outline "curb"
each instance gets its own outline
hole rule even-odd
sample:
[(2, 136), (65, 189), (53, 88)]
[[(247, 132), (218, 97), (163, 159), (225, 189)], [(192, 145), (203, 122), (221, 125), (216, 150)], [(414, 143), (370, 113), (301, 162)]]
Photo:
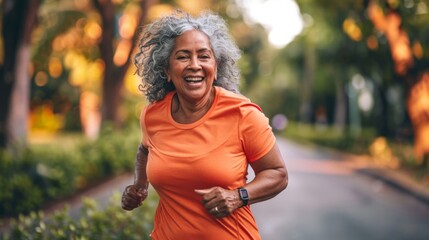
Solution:
[(362, 168), (357, 170), (357, 172), (371, 177), (382, 181), (394, 188), (406, 193), (423, 202), (424, 203), (429, 205), (429, 188), (422, 185), (409, 177), (394, 170), (376, 168), (374, 167), (370, 167), (368, 168)]
[(358, 155), (341, 151), (327, 147), (322, 146), (318, 145), (312, 145), (312, 147), (317, 149), (321, 151), (327, 152), (333, 155), (338, 157), (339, 159), (343, 159), (345, 164), (349, 167), (355, 170), (356, 173), (362, 174), (384, 182), (386, 184), (413, 197), (422, 202), (429, 205), (429, 187), (417, 181), (405, 174), (398, 170), (391, 169), (386, 167), (381, 167), (374, 164), (370, 156), (366, 155)]

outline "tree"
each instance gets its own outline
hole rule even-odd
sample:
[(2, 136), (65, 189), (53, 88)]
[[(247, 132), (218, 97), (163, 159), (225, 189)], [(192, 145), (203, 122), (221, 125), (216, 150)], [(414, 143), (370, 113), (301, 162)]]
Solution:
[(6, 148), (11, 149), (17, 146), (17, 150), (26, 145), (28, 111), (30, 94), (29, 91), (29, 72), (31, 36), (37, 21), (37, 14), (41, 0), (23, 0), (19, 1), (9, 0), (4, 0), (2, 6), (2, 29), (4, 56), (2, 56), (0, 68), (0, 148)]
[[(78, 120), (85, 134), (92, 138), (97, 137), (100, 124), (100, 104), (101, 106), (102, 122), (112, 122), (119, 128), (122, 120), (117, 112), (122, 103), (122, 87), (126, 73), (129, 69), (133, 51), (138, 35), (138, 29), (146, 19), (148, 10), (156, 1), (150, 0), (98, 1), (69, 1), (64, 0), (46, 2), (42, 7), (41, 25), (37, 31), (36, 37), (34, 42), (35, 48), (33, 60), (35, 73), (34, 78), (36, 83), (34, 87), (34, 105), (41, 106), (52, 103), (52, 98), (57, 99), (53, 103), (55, 109), (65, 115), (74, 122)], [(47, 79), (43, 84), (37, 84), (39, 74), (45, 75)], [(58, 106), (58, 99), (62, 99), (68, 106), (64, 107)], [(58, 73), (51, 71), (54, 66), (50, 65), (57, 65)], [(75, 124), (73, 129), (77, 129)]]
[[(374, 89), (373, 95), (378, 103), (377, 110), (372, 112), (374, 119), (372, 123), (376, 128), (379, 135), (390, 137), (395, 136), (402, 125), (407, 123), (408, 117), (402, 117), (400, 122), (395, 122), (391, 113), (396, 104), (389, 103), (388, 92), (394, 86), (399, 86), (405, 93), (406, 110), (413, 126), (415, 157), (421, 162), (429, 156), (429, 103), (429, 72), (428, 68), (429, 64), (428, 46), (429, 32), (427, 26), (429, 22), (428, 11), (429, 1), (370, 0), (362, 1), (353, 0), (343, 1), (315, 0), (298, 0), (299, 5), (313, 17), (319, 17), (314, 21), (320, 28), (320, 22), (324, 22), (337, 33), (329, 46), (319, 44), (325, 37), (318, 35), (318, 39), (323, 39), (318, 42), (318, 57), (323, 59), (317, 68), (324, 68), (328, 65), (335, 67), (337, 73), (342, 73), (342, 78), (346, 79), (345, 84), (351, 78), (350, 74), (360, 73), (366, 81), (370, 81)], [(317, 9), (324, 9), (318, 12)]]
[(103, 78), (102, 91), (103, 98), (102, 105), (102, 118), (103, 122), (113, 122), (116, 126), (120, 126), (121, 122), (118, 113), (119, 106), (121, 102), (121, 91), (125, 74), (130, 64), (130, 58), (137, 42), (138, 34), (137, 28), (143, 24), (147, 16), (148, 8), (156, 2), (152, 0), (141, 0), (139, 4), (141, 12), (139, 14), (131, 32), (120, 36), (116, 48), (116, 52), (113, 47), (115, 40), (115, 8), (111, 0), (93, 0), (94, 5), (100, 14), (103, 28), (102, 37), (99, 46), (102, 59), (105, 65), (104, 80)]
[(418, 15), (427, 15), (429, 6), (427, 1), (422, 1), (415, 4), (407, 4), (396, 1), (379, 1), (371, 0), (367, 6), (369, 18), (376, 30), (385, 36), (390, 48), (391, 57), (394, 63), (394, 71), (403, 81), (407, 83), (407, 109), (414, 128), (414, 150), (415, 156), (420, 164), (424, 160), (429, 161), (429, 63), (428, 56), (424, 56), (425, 49), (429, 49), (429, 45), (427, 45), (428, 31), (418, 31), (422, 29), (427, 29), (428, 19)]

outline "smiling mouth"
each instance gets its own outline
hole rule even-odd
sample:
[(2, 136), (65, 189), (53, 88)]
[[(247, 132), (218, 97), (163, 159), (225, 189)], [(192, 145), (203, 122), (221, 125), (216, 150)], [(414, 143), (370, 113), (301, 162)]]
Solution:
[(189, 83), (198, 83), (203, 81), (203, 77), (187, 77), (186, 79), (185, 77), (185, 81)]

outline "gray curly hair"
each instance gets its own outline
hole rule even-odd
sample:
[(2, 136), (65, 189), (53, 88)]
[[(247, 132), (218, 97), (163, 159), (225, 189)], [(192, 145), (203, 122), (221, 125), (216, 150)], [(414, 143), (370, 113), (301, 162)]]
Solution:
[(206, 12), (195, 18), (182, 11), (178, 10), (172, 14), (164, 17), (146, 26), (141, 33), (138, 45), (139, 50), (134, 59), (137, 69), (137, 73), (142, 79), (142, 84), (138, 87), (145, 95), (150, 103), (163, 99), (167, 93), (176, 89), (172, 83), (167, 81), (167, 76), (165, 71), (168, 67), (169, 58), (174, 46), (176, 38), (185, 32), (191, 30), (198, 30), (206, 34), (210, 41), (216, 60), (218, 68), (216, 79), (214, 85), (222, 87), (230, 91), (238, 93), (238, 89), (240, 73), (236, 63), (240, 56), (240, 51), (230, 36), (225, 22), (221, 17), (210, 12)]

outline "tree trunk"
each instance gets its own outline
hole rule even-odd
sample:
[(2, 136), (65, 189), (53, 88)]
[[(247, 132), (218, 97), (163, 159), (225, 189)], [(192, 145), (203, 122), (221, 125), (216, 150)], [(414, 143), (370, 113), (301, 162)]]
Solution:
[[(127, 39), (132, 42), (128, 52), (127, 61), (120, 65), (115, 65), (113, 44), (115, 36), (114, 37), (115, 21), (115, 11), (113, 3), (109, 0), (95, 0), (94, 4), (100, 13), (103, 27), (102, 39), (99, 46), (100, 48), (101, 56), (105, 64), (105, 72), (102, 87), (102, 105), (101, 103), (102, 119), (103, 123), (109, 122), (113, 123), (116, 127), (121, 127), (122, 121), (118, 113), (119, 108), (122, 101), (121, 92), (124, 80), (125, 74), (130, 64), (130, 58), (136, 43), (139, 35), (137, 29), (136, 30), (132, 39)], [(137, 24), (137, 28), (141, 26), (146, 18), (149, 7), (156, 2), (153, 0), (142, 0), (140, 5), (142, 10)]]
[(0, 142), (0, 148), (16, 149), (19, 153), (20, 148), (26, 146), (27, 136), (27, 123), (30, 97), (29, 90), (30, 83), (29, 78), (30, 48), (32, 32), (36, 24), (37, 16), (37, 12), (40, 4), (40, 0), (23, 0), (19, 1), (9, 0), (4, 0), (2, 8), (3, 14), (3, 27), (4, 49), (4, 61), (2, 66), (0, 66)]
[(313, 87), (315, 67), (316, 67), (316, 56), (314, 46), (310, 41), (307, 41), (307, 44), (305, 52), (304, 67), (304, 75), (302, 80), (302, 84), (301, 99), (299, 111), (299, 118), (301, 122), (306, 123), (310, 123), (311, 119), (312, 109), (312, 94), (311, 92)]
[(346, 97), (345, 88), (343, 81), (336, 76), (335, 77), (334, 82), (335, 80), (336, 97), (335, 110), (334, 125), (337, 131), (342, 133), (345, 128), (347, 116), (347, 101), (348, 101)]
[(389, 127), (390, 127), (389, 121), (390, 121), (389, 117), (388, 104), (386, 94), (386, 90), (387, 88), (381, 84), (377, 84), (376, 82), (375, 87), (375, 91), (379, 97), (378, 98), (378, 107), (376, 108), (379, 110), (375, 113), (375, 117), (376, 121), (375, 120), (376, 129), (378, 130), (377, 135), (382, 136), (388, 136), (390, 131)]
[(114, 76), (115, 70), (115, 66), (113, 62), (114, 51), (113, 46), (114, 39), (115, 19), (115, 9), (113, 3), (109, 0), (95, 0), (95, 5), (100, 14), (102, 21), (102, 38), (99, 45), (101, 56), (105, 65), (104, 79), (102, 85), (102, 107), (101, 112), (103, 121), (109, 120), (115, 122), (116, 120), (116, 113), (118, 106), (119, 98), (119, 94), (121, 87), (121, 80)]

